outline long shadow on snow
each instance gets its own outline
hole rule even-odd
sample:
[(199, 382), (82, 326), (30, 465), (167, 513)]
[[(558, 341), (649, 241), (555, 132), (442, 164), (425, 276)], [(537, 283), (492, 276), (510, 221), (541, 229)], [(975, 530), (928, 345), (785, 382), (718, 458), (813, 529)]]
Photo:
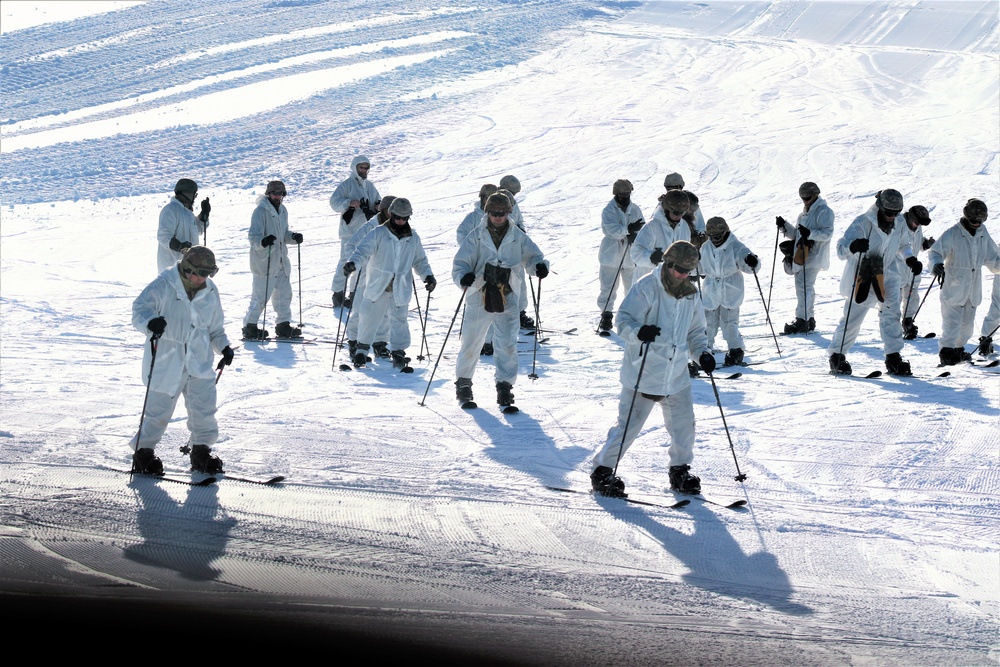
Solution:
[(745, 599), (749, 598), (783, 613), (794, 615), (813, 614), (813, 609), (792, 600), (794, 590), (775, 556), (766, 551), (746, 554), (714, 512), (696, 501), (682, 511), (694, 515), (694, 533), (688, 534), (659, 522), (644, 509), (632, 506), (615, 499), (595, 495), (597, 502), (615, 518), (635, 526), (661, 543), (664, 549), (687, 566), (690, 571), (682, 577), (686, 583), (704, 590), (733, 598)]
[[(138, 492), (142, 505), (137, 514), (137, 526), (143, 542), (125, 548), (123, 553), (126, 558), (142, 565), (178, 573), (182, 579), (193, 581), (212, 581), (219, 577), (222, 571), (211, 564), (224, 554), (230, 533), (237, 522), (232, 517), (217, 518), (219, 507), (217, 486), (201, 487), (190, 487), (183, 502), (176, 501), (163, 487), (166, 482), (140, 477), (132, 478), (130, 486)], [(163, 584), (162, 575), (150, 573), (150, 577), (156, 585)]]

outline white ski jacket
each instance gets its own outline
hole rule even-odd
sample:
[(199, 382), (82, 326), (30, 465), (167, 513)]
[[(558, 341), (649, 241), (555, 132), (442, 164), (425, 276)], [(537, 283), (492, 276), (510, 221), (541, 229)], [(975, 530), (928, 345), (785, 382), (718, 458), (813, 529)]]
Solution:
[(370, 301), (375, 301), (391, 286), (394, 304), (400, 306), (408, 304), (413, 294), (413, 272), (423, 279), (433, 275), (419, 236), (416, 232), (411, 230), (411, 235), (398, 238), (388, 227), (392, 222), (376, 227), (359, 241), (349, 260), (357, 267), (366, 266), (364, 297)]
[[(250, 268), (253, 275), (274, 277), (283, 271), (287, 275), (292, 275), (288, 252), (288, 243), (294, 243), (292, 233), (288, 228), (288, 213), (283, 203), (277, 212), (267, 197), (262, 195), (256, 199), (257, 206), (252, 215), (248, 235), (250, 246)], [(261, 246), (261, 240), (270, 235), (274, 235), (276, 239), (270, 248)]]
[(945, 278), (941, 290), (941, 302), (949, 305), (958, 306), (970, 303), (977, 307), (982, 301), (982, 283), (981, 270), (984, 265), (994, 273), (1000, 273), (1000, 257), (997, 246), (983, 224), (973, 237), (959, 222), (944, 232), (931, 248), (929, 254), (929, 261), (932, 267), (937, 264), (943, 264), (945, 268)]
[[(830, 246), (834, 231), (834, 214), (822, 197), (818, 197), (817, 201), (813, 203), (808, 212), (804, 210), (799, 214), (795, 225), (787, 224), (782, 229), (784, 237), (798, 242), (798, 227), (804, 227), (810, 230), (809, 240), (816, 241), (809, 252), (809, 256), (806, 262), (810, 268), (814, 267), (824, 271), (830, 268)], [(899, 220), (905, 227), (905, 222)]]
[(643, 214), (637, 205), (631, 201), (624, 212), (613, 197), (602, 211), (601, 226), (604, 236), (600, 246), (598, 258), (601, 265), (616, 267), (622, 263), (623, 257), (628, 247), (627, 237), (629, 224), (644, 220)]
[[(904, 259), (913, 256), (912, 250), (903, 235), (901, 227), (905, 227), (905, 223), (901, 218), (896, 220), (892, 229), (887, 235), (879, 229), (877, 221), (877, 206), (873, 204), (867, 212), (859, 216), (853, 221), (837, 244), (838, 257), (846, 262), (840, 285), (840, 294), (845, 297), (852, 297), (857, 267), (862, 257), (883, 257), (883, 274), (887, 290), (899, 288), (899, 274), (893, 269), (897, 253)], [(863, 253), (852, 253), (848, 247), (855, 239), (867, 238), (869, 242), (868, 252)]]
[(359, 209), (353, 215), (349, 224), (344, 222), (342, 215), (349, 208), (352, 200), (368, 200), (373, 211), (375, 206), (381, 199), (379, 192), (370, 180), (361, 178), (356, 171), (357, 164), (370, 162), (366, 156), (357, 156), (352, 160), (350, 168), (350, 176), (339, 184), (329, 199), (329, 203), (332, 210), (337, 213), (340, 220), (339, 229), (339, 238), (343, 240), (353, 236), (357, 228), (367, 221), (363, 212)]
[[(510, 268), (510, 286), (517, 295), (524, 281), (524, 270), (534, 275), (536, 263), (548, 264), (539, 248), (520, 228), (511, 222), (499, 248), (495, 247), (486, 223), (468, 235), (459, 248), (454, 260), (452, 275), (455, 284), (461, 287), (460, 283), (463, 276), (470, 272), (476, 274), (476, 280), (469, 289), (470, 298), (473, 293), (481, 291), (485, 284), (483, 274), (487, 263), (502, 268)], [(520, 305), (524, 310), (525, 304)]]
[(691, 227), (683, 218), (672, 228), (661, 208), (663, 207), (658, 207), (651, 219), (640, 231), (632, 245), (630, 255), (636, 266), (637, 275), (644, 275), (654, 271), (655, 265), (650, 261), (650, 256), (656, 248), (665, 252), (672, 243), (679, 240), (691, 241)]
[(743, 273), (753, 273), (752, 269), (745, 263), (746, 257), (751, 254), (750, 250), (731, 233), (721, 246), (717, 247), (709, 240), (701, 248), (701, 258), (698, 271), (705, 276), (702, 280), (702, 295), (704, 310), (714, 310), (720, 307), (732, 309), (740, 306), (745, 298)]
[(170, 240), (175, 237), (180, 243), (189, 243), (193, 246), (199, 244), (206, 227), (193, 212), (188, 209), (174, 196), (160, 212), (157, 235), (158, 248), (157, 253), (157, 267), (160, 272), (173, 265), (183, 258), (183, 253), (170, 250)]

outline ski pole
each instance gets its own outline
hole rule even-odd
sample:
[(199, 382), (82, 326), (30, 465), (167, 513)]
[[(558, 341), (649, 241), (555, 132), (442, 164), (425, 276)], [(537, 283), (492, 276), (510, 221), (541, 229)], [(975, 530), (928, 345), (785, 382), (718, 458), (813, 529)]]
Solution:
[(912, 274), (906, 301), (902, 312), (902, 316), (905, 320), (907, 309), (912, 295), (914, 284), (917, 274)]
[(643, 341), (640, 345), (640, 353), (641, 361), (634, 388), (633, 389), (633, 394), (623, 431), (614, 469), (612, 476), (617, 476), (617, 470), (623, 451), (633, 410), (637, 395), (639, 394), (639, 386), (643, 373), (647, 357), (647, 353), (651, 343)]
[(766, 320), (771, 330), (773, 339), (780, 359), (781, 356), (781, 351), (778, 342), (769, 313), (768, 305), (764, 298), (761, 285), (755, 268), (753, 272), (760, 296), (761, 296), (763, 305), (765, 310)]
[[(353, 298), (356, 292), (358, 282), (360, 281), (360, 272), (355, 284), (355, 289), (350, 292), (349, 296), (345, 296), (345, 301), (349, 299), (350, 303), (346, 320), (344, 322), (343, 334), (341, 334), (341, 328), (338, 323), (338, 327), (337, 341), (334, 350), (333, 358), (331, 367), (331, 371), (336, 369), (336, 358), (338, 350), (343, 346), (343, 337), (346, 337), (347, 325), (349, 324), (354, 302)], [(345, 282), (345, 290), (349, 286), (350, 276)], [(338, 322), (340, 321), (338, 316)]]
[(838, 354), (843, 355), (844, 344), (846, 339), (849, 322), (850, 312), (854, 301), (856, 297), (857, 283), (859, 278), (862, 261), (867, 253), (864, 255), (859, 255), (851, 291), (845, 316), (841, 342)]
[[(631, 241), (628, 241), (617, 270), (613, 281), (612, 281), (608, 296), (602, 309), (602, 318), (604, 312), (608, 312), (608, 307), (617, 285), (618, 279), (621, 273), (625, 259), (629, 255), (629, 251), (631, 246)], [(596, 333), (600, 334), (601, 331), (600, 324), (595, 332)]]
[(934, 276), (919, 305), (912, 318), (914, 322), (922, 307), (933, 286), (937, 283), (942, 285), (943, 287), (943, 280), (938, 283), (937, 276)]
[[(268, 246), (268, 250), (267, 267), (265, 279), (264, 301), (263, 306), (263, 323), (266, 328), (266, 315), (267, 303), (269, 299), (269, 279), (271, 259), (271, 250), (272, 246)], [(262, 334), (265, 329), (261, 328), (261, 335), (260, 340), (262, 340), (266, 337)]]
[(448, 329), (440, 352), (438, 356), (429, 379), (427, 387), (419, 405), (424, 406), (424, 404), (439, 363), (443, 355), (444, 350), (456, 319), (464, 301), (468, 287), (464, 287), (458, 304)]
[(536, 371), (537, 349), (538, 351), (539, 338), (541, 335), (541, 326), (539, 310), (539, 304), (540, 300), (542, 279), (540, 277), (539, 282), (537, 300), (535, 296), (534, 286), (529, 274), (529, 284), (531, 288), (535, 311), (535, 330), (533, 354), (532, 372), (527, 376), (533, 380), (539, 379)]
[(748, 477), (741, 472), (739, 466), (734, 447), (723, 410), (719, 393), (712, 373), (708, 373), (712, 388), (718, 405), (729, 444), (737, 470), (737, 474), (734, 479), (739, 482), (745, 481)]
[(776, 230), (776, 238), (772, 263), (772, 270), (769, 283), (769, 290), (765, 308), (768, 312), (771, 298), (773, 285), (773, 280), (776, 267), (776, 260), (780, 239), (781, 229)]
[(303, 328), (302, 305), (302, 287), (301, 264), (301, 243), (297, 243), (298, 267), (298, 285), (299, 307), (299, 328)]
[[(136, 437), (136, 451), (140, 450), (143, 423), (148, 401), (152, 377), (160, 334), (155, 332), (150, 339), (150, 345), (151, 359), (149, 372), (147, 378), (145, 395), (140, 418), (139, 427)], [(130, 471), (130, 482), (132, 475), (132, 471)]]
[(420, 308), (419, 301), (419, 296), (417, 290), (415, 280), (412, 285), (414, 293), (418, 315), (421, 325), (422, 333), (421, 346), (416, 359), (423, 361), (426, 357), (423, 355), (424, 347), (426, 344), (426, 335), (425, 337), (426, 323)]

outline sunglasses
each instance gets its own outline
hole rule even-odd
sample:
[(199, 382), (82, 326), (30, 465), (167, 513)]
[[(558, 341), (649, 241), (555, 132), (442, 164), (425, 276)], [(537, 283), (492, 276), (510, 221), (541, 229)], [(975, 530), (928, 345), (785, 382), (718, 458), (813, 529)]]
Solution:
[(901, 212), (901, 210), (883, 209), (883, 214), (889, 218), (898, 216)]
[(287, 196), (287, 192), (285, 191), (281, 191), (279, 192), (274, 192), (268, 193), (273, 196), (283, 197)]
[(488, 215), (491, 217), (495, 217), (500, 218), (507, 216), (507, 212), (503, 211), (488, 211)]
[(182, 270), (184, 274), (188, 275), (195, 274), (203, 278), (214, 277), (218, 272), (218, 267), (214, 267), (206, 269), (202, 268), (195, 268), (183, 267)]
[(410, 218), (410, 216), (398, 216), (394, 214), (390, 214), (393, 221), (397, 221), (408, 222)]
[(671, 262), (666, 264), (667, 268), (676, 272), (680, 274), (689, 275), (695, 268), (687, 269), (679, 266)]

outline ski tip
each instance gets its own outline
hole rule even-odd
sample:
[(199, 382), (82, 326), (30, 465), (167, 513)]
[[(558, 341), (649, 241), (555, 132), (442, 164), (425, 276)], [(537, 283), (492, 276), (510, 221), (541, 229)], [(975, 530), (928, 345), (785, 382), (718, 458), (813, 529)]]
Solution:
[(502, 407), (502, 413), (507, 414), (514, 414), (520, 412), (519, 408), (516, 406), (510, 405)]
[(353, 369), (347, 364), (342, 364), (339, 366), (339, 370), (345, 372), (350, 371)]
[(879, 370), (875, 370), (865, 376), (863, 376), (867, 379), (873, 379), (881, 377), (883, 373)]
[(473, 401), (468, 401), (461, 404), (460, 407), (464, 410), (469, 410), (478, 408), (478, 405)]
[(281, 482), (285, 481), (286, 477), (282, 475), (278, 475), (269, 479), (264, 482), (265, 485), (275, 485)]
[(218, 480), (214, 477), (208, 477), (204, 479), (197, 482), (193, 483), (194, 486), (199, 486), (203, 487), (212, 485)]
[(400, 368), (400, 372), (406, 374), (410, 374), (414, 372), (413, 368), (409, 366), (407, 366), (401, 369)]
[(669, 507), (676, 509), (685, 507), (691, 503), (691, 499), (683, 499), (678, 501)]
[(747, 506), (747, 501), (743, 499), (737, 500), (724, 506), (731, 509), (735, 509), (740, 508)]
[(598, 335), (602, 337), (610, 337), (611, 335), (610, 331), (603, 331), (603, 330), (598, 332)]

